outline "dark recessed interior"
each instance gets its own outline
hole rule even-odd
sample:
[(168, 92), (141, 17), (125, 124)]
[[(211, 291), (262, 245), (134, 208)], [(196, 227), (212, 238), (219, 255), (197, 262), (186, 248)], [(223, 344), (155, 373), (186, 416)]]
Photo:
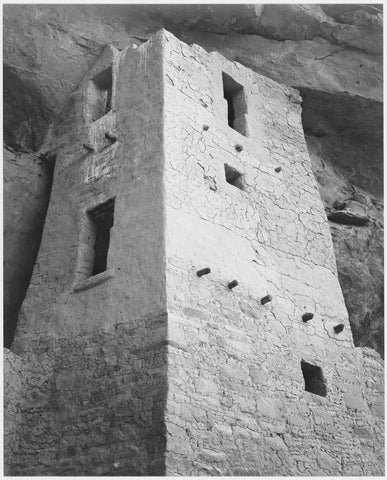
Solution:
[(223, 72), (222, 74), (223, 84), (223, 90), (224, 98), (226, 99), (228, 108), (227, 107), (228, 123), (229, 126), (243, 135), (246, 135), (246, 126), (245, 122), (246, 104), (243, 86), (238, 83), (231, 77)]
[(230, 184), (242, 190), (244, 190), (245, 189), (244, 180), (242, 173), (237, 170), (229, 165), (226, 164), (224, 165), (225, 169), (225, 173), (226, 181)]
[(92, 121), (95, 121), (109, 112), (112, 106), (112, 68), (110, 67), (96, 76), (90, 81), (88, 95), (88, 100)]
[(93, 276), (103, 272), (107, 269), (107, 258), (110, 240), (110, 230), (113, 225), (114, 217), (114, 199), (111, 199), (88, 212), (89, 217), (95, 230), (95, 237), (94, 252), (95, 254), (93, 267), (91, 276)]
[(301, 367), (303, 375), (305, 382), (305, 390), (314, 394), (326, 397), (327, 393), (325, 382), (323, 375), (322, 370), (319, 366), (312, 365), (302, 360), (301, 363)]

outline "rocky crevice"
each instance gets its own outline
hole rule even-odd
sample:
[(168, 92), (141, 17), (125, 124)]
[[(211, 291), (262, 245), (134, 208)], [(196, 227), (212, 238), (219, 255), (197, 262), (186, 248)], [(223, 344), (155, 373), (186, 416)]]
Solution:
[(38, 252), (51, 191), (53, 167), (49, 162), (25, 147), (5, 146), (3, 156), (4, 190), (4, 318), (4, 346), (9, 348), (13, 340), (18, 314), (28, 288)]

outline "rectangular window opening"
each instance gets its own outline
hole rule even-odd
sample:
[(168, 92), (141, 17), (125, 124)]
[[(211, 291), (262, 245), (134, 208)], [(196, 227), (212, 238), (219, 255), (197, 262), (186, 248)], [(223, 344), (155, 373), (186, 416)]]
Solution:
[(90, 220), (95, 234), (94, 253), (94, 258), (93, 267), (91, 271), (91, 277), (107, 270), (107, 258), (110, 240), (110, 229), (112, 228), (114, 220), (114, 209), (115, 199), (113, 198), (91, 210), (87, 212), (88, 216)]
[(232, 167), (226, 164), (224, 165), (225, 171), (226, 182), (242, 190), (245, 190), (244, 177), (239, 171)]
[(327, 391), (322, 369), (318, 366), (313, 365), (306, 362), (303, 359), (301, 362), (301, 367), (305, 383), (305, 390), (314, 394), (325, 397), (327, 395)]
[(228, 124), (229, 126), (243, 135), (246, 136), (246, 117), (247, 109), (244, 88), (231, 77), (223, 72), (222, 71), (223, 87), (223, 91), (224, 97), (227, 102), (227, 106)]
[(112, 107), (112, 67), (109, 67), (90, 80), (88, 91), (88, 104), (91, 116), (93, 122), (97, 120), (109, 112)]

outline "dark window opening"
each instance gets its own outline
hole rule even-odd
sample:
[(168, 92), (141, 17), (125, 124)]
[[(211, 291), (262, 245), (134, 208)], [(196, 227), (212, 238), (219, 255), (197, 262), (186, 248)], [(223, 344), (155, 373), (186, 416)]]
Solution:
[(228, 125), (235, 130), (246, 136), (246, 115), (247, 111), (245, 95), (243, 86), (238, 83), (228, 75), (222, 72), (223, 84), (223, 93), (227, 103)]
[(321, 368), (317, 366), (308, 363), (302, 360), (301, 363), (301, 367), (303, 375), (305, 382), (305, 390), (317, 395), (326, 397), (327, 393), (325, 382)]
[(90, 81), (88, 92), (88, 103), (90, 110), (92, 122), (97, 120), (109, 112), (112, 107), (112, 68), (110, 67), (99, 74)]
[(235, 116), (235, 114), (232, 96), (231, 94), (225, 91), (224, 94), (224, 98), (226, 99), (228, 108), (228, 125), (233, 128)]
[(88, 215), (92, 223), (93, 229), (95, 233), (94, 254), (94, 261), (91, 275), (94, 276), (107, 270), (107, 258), (110, 240), (110, 229), (112, 228), (114, 220), (114, 199), (111, 199), (90, 211), (88, 211)]
[(110, 131), (106, 131), (103, 140), (103, 149), (108, 147), (114, 144), (117, 140), (117, 136), (114, 132)]
[(225, 164), (224, 166), (225, 170), (225, 174), (226, 180), (228, 183), (242, 190), (246, 189), (245, 188), (243, 175), (237, 170), (235, 168), (228, 166), (230, 165)]

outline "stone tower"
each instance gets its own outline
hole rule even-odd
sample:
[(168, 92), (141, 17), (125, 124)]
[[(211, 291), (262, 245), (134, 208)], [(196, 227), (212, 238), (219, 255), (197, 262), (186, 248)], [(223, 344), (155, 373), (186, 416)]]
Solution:
[(53, 187), (41, 246), (8, 363), (13, 367), (12, 413), (8, 417), (7, 469), (14, 475), (373, 475), (383, 473), (382, 379), (383, 369), (375, 353), (354, 348), (347, 313), (339, 285), (329, 228), (311, 168), (301, 123), (301, 99), (297, 91), (274, 82), (220, 56), (183, 43), (163, 30), (138, 48), (119, 51), (108, 45), (71, 97), (51, 130), (50, 155), (56, 155)]

